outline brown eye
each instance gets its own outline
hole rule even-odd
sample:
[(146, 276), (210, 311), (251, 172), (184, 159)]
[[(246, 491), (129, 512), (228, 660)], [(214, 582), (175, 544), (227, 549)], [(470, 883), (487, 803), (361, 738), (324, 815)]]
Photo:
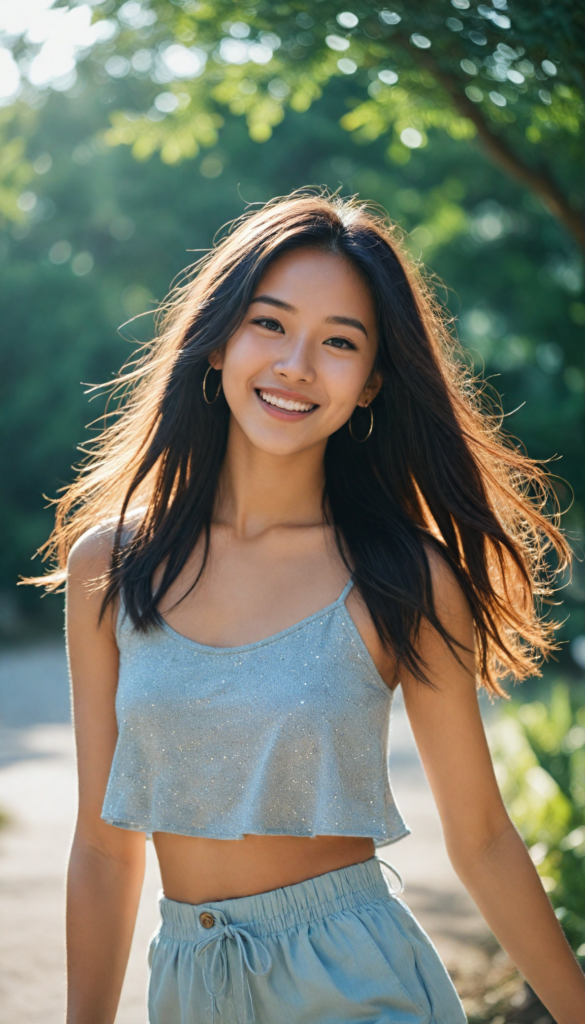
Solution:
[(275, 332), (284, 333), (282, 326), (276, 319), (269, 317), (258, 317), (251, 321), (252, 323), (257, 324), (267, 329)]
[(323, 344), (336, 348), (343, 349), (356, 350), (357, 346), (353, 343), (347, 339), (342, 337), (334, 337), (326, 340)]

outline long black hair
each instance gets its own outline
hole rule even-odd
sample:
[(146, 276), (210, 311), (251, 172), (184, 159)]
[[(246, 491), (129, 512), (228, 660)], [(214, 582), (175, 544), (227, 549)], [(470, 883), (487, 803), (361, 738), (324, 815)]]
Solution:
[[(551, 492), (546, 474), (498, 431), (498, 418), (481, 407), (481, 390), (471, 378), (428, 286), (406, 255), (395, 227), (360, 203), (306, 190), (271, 202), (240, 219), (170, 297), (157, 339), (114, 383), (122, 391), (119, 417), (98, 438), (78, 477), (58, 501), (56, 528), (43, 553), (58, 557), (52, 574), (29, 581), (55, 588), (62, 582), (69, 547), (89, 527), (114, 516), (111, 567), (104, 581), (103, 611), (120, 591), (136, 630), (148, 630), (160, 624), (159, 604), (203, 535), (207, 555), (216, 490), (226, 448), (230, 412), (222, 393), (214, 405), (206, 405), (201, 388), (210, 357), (239, 327), (262, 276), (273, 259), (294, 248), (311, 247), (341, 255), (357, 268), (370, 290), (377, 315), (379, 346), (375, 363), (384, 383), (372, 404), (375, 428), (365, 444), (356, 443), (345, 424), (328, 439), (325, 458), (324, 519), (333, 526), (341, 555), (352, 574), (385, 647), (422, 681), (429, 681), (415, 643), (422, 618), (426, 618), (457, 653), (436, 612), (429, 560), (431, 548), (451, 567), (468, 601), (475, 622), (479, 678), (490, 691), (502, 692), (497, 679), (509, 672), (521, 677), (534, 673), (539, 657), (554, 648), (553, 625), (539, 615), (538, 600), (552, 591), (544, 552), (552, 545), (564, 567), (569, 548), (545, 506)], [(152, 590), (156, 568), (164, 567), (159, 584)], [(211, 394), (218, 379), (212, 371), (208, 384)]]

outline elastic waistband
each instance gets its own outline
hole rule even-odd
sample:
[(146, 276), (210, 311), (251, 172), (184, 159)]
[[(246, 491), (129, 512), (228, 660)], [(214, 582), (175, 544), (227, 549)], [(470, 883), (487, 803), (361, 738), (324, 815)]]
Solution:
[(247, 931), (256, 936), (266, 935), (325, 917), (333, 913), (359, 906), (377, 899), (393, 899), (393, 894), (383, 874), (377, 856), (368, 860), (309, 879), (303, 882), (256, 895), (196, 905), (177, 902), (162, 896), (159, 903), (162, 920), (161, 934), (180, 940), (200, 941), (209, 934), (214, 924), (208, 915), (215, 916), (215, 924), (245, 925)]

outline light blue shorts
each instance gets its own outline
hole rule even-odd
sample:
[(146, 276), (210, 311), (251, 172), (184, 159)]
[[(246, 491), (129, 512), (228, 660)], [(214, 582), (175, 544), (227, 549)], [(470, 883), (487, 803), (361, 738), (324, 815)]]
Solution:
[(383, 874), (377, 857), (367, 861), (321, 875), (303, 882), (261, 894), (200, 905), (185, 904), (162, 898), (160, 904), (162, 922), (150, 945), (149, 1024), (370, 1024), (465, 1024), (466, 1018), (457, 994), (433, 944), (404, 903), (393, 892)]

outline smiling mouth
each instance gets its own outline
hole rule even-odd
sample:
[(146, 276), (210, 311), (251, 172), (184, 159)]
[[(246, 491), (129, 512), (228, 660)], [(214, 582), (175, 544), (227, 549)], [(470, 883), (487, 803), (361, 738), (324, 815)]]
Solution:
[(316, 404), (290, 399), (286, 399), (280, 396), (273, 394), (269, 391), (262, 389), (256, 389), (256, 393), (260, 400), (273, 407), (285, 412), (298, 413), (308, 414), (318, 407)]

